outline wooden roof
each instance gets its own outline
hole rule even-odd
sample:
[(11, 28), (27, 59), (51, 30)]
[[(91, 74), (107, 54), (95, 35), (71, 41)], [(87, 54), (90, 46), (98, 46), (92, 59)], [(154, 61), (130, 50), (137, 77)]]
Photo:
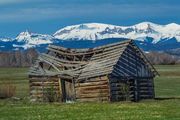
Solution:
[(36, 64), (32, 67), (31, 68), (29, 72), (29, 75), (34, 76), (52, 76), (57, 75), (61, 78), (75, 78), (78, 80), (85, 79), (89, 78), (103, 75), (107, 75), (111, 73), (113, 71), (114, 67), (121, 56), (127, 47), (127, 46), (131, 45), (135, 47), (136, 47), (136, 49), (141, 55), (144, 61), (154, 74), (158, 74), (157, 72), (151, 64), (146, 58), (140, 49), (134, 44), (133, 40), (125, 40), (127, 41), (112, 43), (114, 44), (110, 44), (98, 47), (86, 49), (71, 49), (53, 45), (49, 45), (47, 49), (49, 51), (46, 53), (44, 53), (39, 56), (37, 62), (36, 60)]

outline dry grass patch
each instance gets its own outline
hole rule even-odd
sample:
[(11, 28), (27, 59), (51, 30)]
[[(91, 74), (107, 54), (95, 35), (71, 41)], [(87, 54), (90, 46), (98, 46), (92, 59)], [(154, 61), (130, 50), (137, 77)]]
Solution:
[(4, 99), (13, 97), (15, 94), (16, 89), (15, 85), (14, 85), (11, 83), (1, 83), (0, 88), (0, 99)]

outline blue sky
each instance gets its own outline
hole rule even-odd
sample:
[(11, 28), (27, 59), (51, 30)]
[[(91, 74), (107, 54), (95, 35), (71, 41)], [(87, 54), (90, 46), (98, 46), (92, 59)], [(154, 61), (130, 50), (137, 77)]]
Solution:
[(173, 22), (180, 24), (180, 0), (0, 0), (0, 36), (15, 37), (18, 33), (26, 30), (27, 28), (29, 31), (48, 34), (52, 34), (59, 29), (65, 26), (70, 25), (84, 23), (89, 23), (93, 22), (104, 23), (119, 25), (132, 25), (144, 21), (148, 21), (160, 24), (167, 24)]

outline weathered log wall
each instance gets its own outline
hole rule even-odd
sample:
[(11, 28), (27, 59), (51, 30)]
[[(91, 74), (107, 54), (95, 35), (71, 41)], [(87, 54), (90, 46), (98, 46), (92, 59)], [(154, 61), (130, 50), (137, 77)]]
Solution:
[(113, 78), (110, 78), (110, 88), (111, 98), (110, 96), (111, 101), (115, 102), (116, 101), (125, 101), (130, 100), (130, 88), (129, 84), (127, 80), (124, 80), (120, 78), (111, 77)]
[(86, 101), (109, 101), (110, 99), (109, 84), (109, 80), (107, 76), (101, 76), (103, 77), (91, 78), (89, 79), (84, 82), (83, 81), (79, 82), (78, 81), (75, 85), (76, 95), (76, 100), (81, 102)]
[(28, 78), (31, 80), (29, 80), (30, 84), (30, 95), (31, 101), (47, 101), (51, 102), (56, 101), (61, 101), (61, 95), (62, 97), (61, 92), (62, 94), (61, 90), (61, 86), (58, 78), (56, 77), (39, 77), (35, 76), (37, 77), (32, 77)]
[(151, 99), (155, 97), (154, 86), (154, 80), (151, 78), (147, 78), (145, 79), (140, 79), (139, 82), (139, 86), (138, 84), (139, 88), (139, 95), (140, 99)]
[(144, 58), (146, 57), (143, 57), (143, 53), (140, 53), (142, 52), (135, 47), (137, 46), (132, 46), (134, 45), (129, 44), (122, 54), (118, 61), (117, 62), (113, 70), (112, 74), (116, 76), (137, 77), (153, 77), (157, 71), (156, 72), (152, 65), (150, 65), (150, 62), (146, 61), (148, 60)]
[(30, 96), (32, 101), (50, 101), (51, 103), (51, 100), (55, 101), (59, 101), (76, 100), (81, 102), (86, 101), (113, 101), (111, 102), (118, 101), (126, 101), (124, 100), (138, 101), (144, 99), (151, 99), (155, 97), (154, 91), (154, 87), (153, 78), (142, 78), (132, 79), (128, 80), (123, 78), (111, 77), (103, 76), (101, 77), (91, 78), (87, 80), (77, 82), (61, 80), (57, 77), (31, 77), (30, 80)]
[(135, 78), (133, 79), (132, 77), (131, 79), (125, 78), (110, 77), (109, 79), (110, 83), (110, 97), (111, 101), (123, 101), (127, 100), (134, 101), (138, 101), (144, 99), (153, 99), (155, 96), (154, 89), (154, 85), (153, 78)]
[(131, 80), (129, 81), (130, 83), (130, 95), (131, 101), (138, 101), (144, 99), (153, 99), (155, 97), (154, 88), (154, 83), (152, 78), (140, 78), (138, 79)]

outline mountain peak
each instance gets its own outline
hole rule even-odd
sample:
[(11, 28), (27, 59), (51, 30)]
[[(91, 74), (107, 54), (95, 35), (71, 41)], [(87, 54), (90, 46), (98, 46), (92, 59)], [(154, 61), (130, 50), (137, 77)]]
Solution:
[(165, 25), (160, 25), (150, 22), (144, 22), (130, 26), (119, 26), (107, 24), (99, 23), (90, 23), (80, 24), (76, 25), (68, 26), (57, 31), (54, 35), (55, 38), (65, 40), (69, 40), (73, 39), (78, 40), (97, 40), (109, 38), (127, 38), (141, 40), (145, 40), (145, 38), (150, 37), (154, 39), (154, 43), (158, 42), (160, 39), (176, 37), (179, 42), (180, 40), (180, 35), (179, 37), (180, 31), (180, 25), (173, 23)]
[(180, 25), (179, 25), (175, 23), (169, 23), (171, 24), (167, 24), (166, 27), (169, 29), (174, 30), (172, 31), (176, 30), (180, 30)]
[(24, 40), (30, 38), (30, 37), (32, 33), (27, 30), (24, 32), (19, 33), (19, 35), (15, 38), (18, 40)]
[(171, 23), (166, 25), (175, 26), (179, 26), (179, 24), (175, 23)]
[(20, 46), (26, 49), (29, 48), (42, 44), (48, 44), (52, 43), (52, 40), (55, 39), (53, 36), (44, 34), (33, 33), (28, 31), (27, 29), (25, 32), (22, 32), (14, 39), (17, 40), (20, 44), (21, 42), (25, 44), (24, 46)]
[(64, 43), (64, 40), (75, 40), (74, 43), (77, 40), (99, 40), (98, 42), (103, 39), (119, 38), (132, 39), (137, 40), (138, 42), (154, 44), (160, 44), (165, 42), (169, 44), (170, 43), (175, 42), (173, 43), (180, 42), (180, 25), (176, 24), (177, 23), (172, 23), (165, 25), (161, 25), (150, 22), (143, 22), (141, 23), (130, 26), (120, 26), (108, 24), (100, 23), (86, 23), (75, 25), (68, 26), (61, 29), (57, 31), (54, 35), (50, 35), (34, 33), (30, 32), (27, 30), (23, 32), (20, 33), (16, 38), (11, 40), (9, 39), (4, 38), (0, 39), (0, 43), (4, 44), (4, 42), (17, 42), (12, 44), (16, 46), (17, 47), (21, 47), (25, 49), (32, 47), (34, 47), (44, 44), (42, 45), (53, 43), (57, 43), (62, 40)]
[(140, 28), (146, 28), (146, 29), (150, 27), (159, 26), (160, 26), (160, 25), (150, 22), (143, 22), (133, 25)]

